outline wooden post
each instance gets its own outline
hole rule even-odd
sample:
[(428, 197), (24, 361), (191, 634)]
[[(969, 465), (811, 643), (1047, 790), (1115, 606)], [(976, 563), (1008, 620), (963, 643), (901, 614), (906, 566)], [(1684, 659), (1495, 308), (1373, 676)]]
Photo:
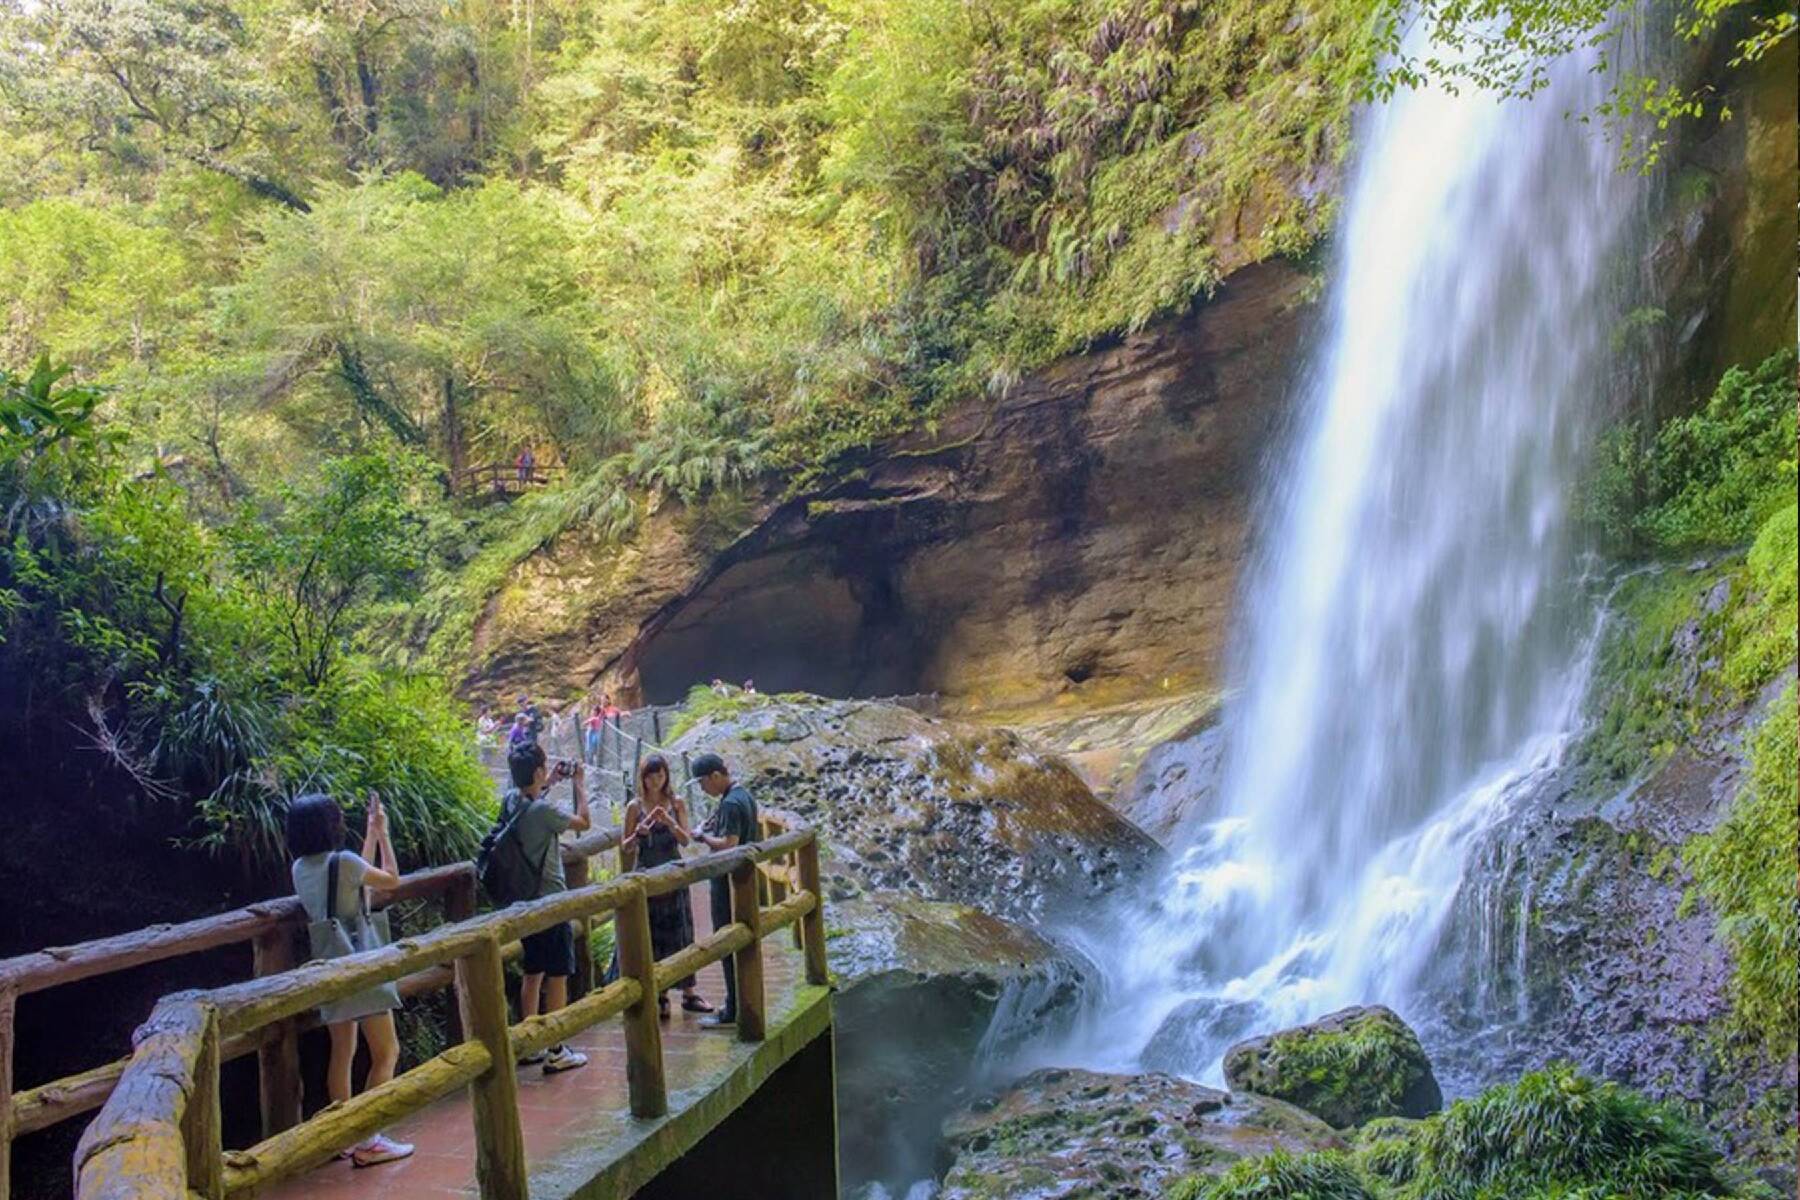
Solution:
[(181, 1131), (186, 1160), (188, 1192), (209, 1200), (224, 1200), (224, 1174), (220, 1093), (221, 1054), (217, 1011), (207, 1005), (200, 1053), (194, 1065), (193, 1084), (181, 1121)]
[[(443, 892), (443, 914), (446, 924), (453, 924), (475, 917), (477, 908), (478, 884), (473, 868), (469, 868), (448, 885)], [(461, 1002), (450, 1004), (447, 1022), (447, 1039), (449, 1044), (458, 1044), (467, 1039), (468, 1034), (461, 1017)], [(455, 988), (460, 996), (460, 976)]]
[(798, 870), (800, 886), (815, 896), (815, 906), (802, 919), (799, 925), (803, 930), (802, 942), (805, 958), (805, 976), (808, 983), (814, 985), (827, 985), (829, 980), (819, 849), (816, 832), (797, 849)]
[(624, 1012), (627, 1079), (632, 1115), (641, 1118), (661, 1117), (667, 1113), (667, 1092), (661, 1041), (655, 956), (651, 940), (647, 901), (640, 887), (614, 911), (614, 922), (621, 976), (637, 979), (643, 992), (637, 1003)]
[(490, 1067), (470, 1085), (476, 1146), (476, 1172), (481, 1200), (528, 1200), (528, 1179), (517, 1093), (516, 1066), (512, 1049), (501, 949), (497, 936), (489, 935), (468, 955), (456, 961), (457, 990), (464, 1028), (490, 1052)]
[(752, 861), (732, 873), (731, 880), (732, 915), (734, 922), (746, 924), (752, 939), (734, 956), (737, 988), (737, 1028), (739, 1040), (762, 1041), (765, 1035), (765, 998), (761, 951), (760, 910), (758, 904), (758, 870)]
[[(596, 965), (593, 958), (591, 938), (593, 919), (590, 915), (575, 921), (576, 954), (575, 958), (576, 970), (570, 986), (570, 1001), (576, 1000), (591, 992), (595, 984)], [(570, 891), (587, 886), (590, 880), (589, 860), (584, 856), (565, 863), (565, 878)], [(558, 846), (552, 852), (560, 853), (562, 847)]]
[[(297, 1018), (285, 1018), (274, 1024), (257, 1051), (262, 1136), (266, 1139), (299, 1124), (303, 1116), (303, 1085), (300, 1064)], [(278, 925), (254, 937), (253, 943), (253, 974), (259, 978), (288, 971), (294, 967), (294, 930), (286, 925)]]
[(16, 984), (9, 978), (0, 975), (0, 1198), (10, 1197), (10, 1151), (13, 1125), (12, 1102), (14, 1027), (17, 991)]

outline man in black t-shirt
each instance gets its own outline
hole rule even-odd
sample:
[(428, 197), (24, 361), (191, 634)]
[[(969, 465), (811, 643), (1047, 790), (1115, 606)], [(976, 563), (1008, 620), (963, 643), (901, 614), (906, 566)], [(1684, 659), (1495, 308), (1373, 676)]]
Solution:
[[(717, 754), (707, 753), (696, 758), (691, 765), (691, 774), (706, 794), (717, 801), (713, 814), (695, 836), (711, 850), (720, 851), (757, 841), (759, 828), (755, 801), (746, 787), (733, 782), (723, 761)], [(720, 1011), (701, 1020), (702, 1027), (717, 1028), (735, 1025), (737, 1011), (737, 984), (733, 957), (728, 956), (721, 961), (725, 980), (725, 1001)], [(714, 929), (722, 928), (732, 920), (730, 880), (721, 875), (711, 880), (710, 905)]]

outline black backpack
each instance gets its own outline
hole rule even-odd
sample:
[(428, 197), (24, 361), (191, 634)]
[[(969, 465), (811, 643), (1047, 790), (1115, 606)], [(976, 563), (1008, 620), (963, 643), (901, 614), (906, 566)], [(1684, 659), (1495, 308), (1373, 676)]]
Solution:
[(534, 864), (525, 853), (517, 828), (518, 822), (530, 806), (529, 800), (515, 806), (509, 815), (503, 808), (497, 823), (484, 838), (475, 859), (475, 871), (480, 885), (494, 905), (501, 906), (537, 898), (540, 890), (544, 863), (554, 846), (547, 848), (544, 856)]

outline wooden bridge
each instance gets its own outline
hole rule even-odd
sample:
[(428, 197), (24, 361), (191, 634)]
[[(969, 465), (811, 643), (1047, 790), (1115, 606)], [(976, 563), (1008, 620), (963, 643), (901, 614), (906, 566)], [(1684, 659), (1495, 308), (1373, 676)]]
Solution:
[(556, 465), (534, 465), (523, 473), (514, 462), (495, 462), (466, 467), (454, 473), (451, 479), (451, 487), (456, 494), (471, 498), (516, 496), (532, 489), (545, 486), (563, 476), (563, 468)]
[[(293, 950), (305, 916), (292, 897), (177, 926), (161, 927), (0, 962), (0, 1198), (6, 1196), (10, 1139), (99, 1108), (74, 1155), (77, 1200), (224, 1200), (228, 1197), (466, 1196), (494, 1199), (649, 1196), (714, 1149), (728, 1178), (765, 1181), (744, 1195), (836, 1195), (836, 1128), (831, 1093), (831, 1012), (816, 833), (785, 813), (766, 813), (761, 841), (589, 884), (589, 859), (619, 845), (617, 829), (597, 830), (563, 847), (570, 891), (476, 916), (473, 868), (462, 863), (406, 876), (388, 900), (436, 898), (446, 923), (380, 950), (295, 967)], [(167, 995), (137, 1031), (129, 1058), (13, 1095), (10, 1054), (14, 1003), (19, 995), (245, 940), (253, 946), (255, 978), (212, 990)], [(303, 1118), (299, 1036), (324, 1003), (391, 981), (408, 997), (453, 987), (456, 1001), (448, 1048), (377, 1088)], [(593, 924), (613, 920), (620, 977), (595, 987), (592, 955), (581, 952), (572, 1003), (558, 1012), (513, 1023), (509, 1016), (504, 970), (523, 937), (563, 921), (577, 922), (580, 948)], [(658, 962), (651, 952), (647, 900), (718, 877), (730, 878), (733, 920), (720, 930), (700, 924), (696, 943)], [(737, 968), (739, 1008), (736, 1032), (702, 1032), (685, 1014), (659, 1021), (656, 999), (666, 988), (731, 956)], [(220, 1070), (225, 1060), (256, 1055), (263, 1138), (240, 1150), (224, 1146)], [(351, 1175), (333, 1156), (380, 1129), (417, 1141), (416, 1158)], [(567, 1040), (589, 1052), (589, 1067), (550, 1079), (516, 1072), (517, 1058)], [(807, 1097), (811, 1128), (795, 1131), (796, 1094)], [(754, 1128), (777, 1112), (783, 1137), (770, 1140)], [(791, 928), (791, 947), (769, 936)], [(767, 1161), (745, 1161), (751, 1144)]]

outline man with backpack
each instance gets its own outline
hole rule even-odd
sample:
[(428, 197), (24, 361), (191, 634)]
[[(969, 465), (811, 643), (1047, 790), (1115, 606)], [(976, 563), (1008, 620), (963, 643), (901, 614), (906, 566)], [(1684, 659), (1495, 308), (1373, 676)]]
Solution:
[[(565, 830), (584, 831), (591, 826), (583, 764), (559, 760), (552, 771), (542, 746), (533, 741), (513, 748), (507, 761), (513, 786), (503, 795), (499, 822), (478, 857), (478, 875), (496, 904), (510, 904), (567, 890), (558, 836)], [(554, 1012), (567, 1005), (569, 979), (576, 971), (576, 950), (573, 924), (564, 922), (523, 938), (521, 1018)], [(542, 1064), (546, 1075), (585, 1066), (587, 1057), (563, 1044), (520, 1060), (527, 1065)], [(553, 804), (546, 795), (552, 781), (572, 778), (575, 804), (572, 814)]]

